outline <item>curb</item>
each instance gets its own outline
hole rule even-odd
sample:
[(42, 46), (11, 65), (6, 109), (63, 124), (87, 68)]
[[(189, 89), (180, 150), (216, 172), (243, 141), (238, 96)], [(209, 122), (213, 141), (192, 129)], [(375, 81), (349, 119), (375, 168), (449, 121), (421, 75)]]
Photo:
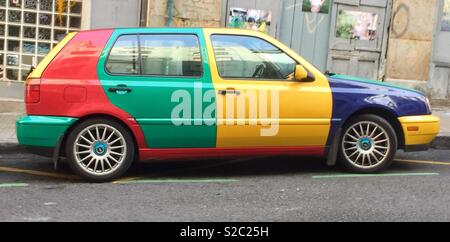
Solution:
[(450, 136), (437, 136), (433, 141), (431, 144), (431, 148), (435, 149), (446, 150), (450, 150)]

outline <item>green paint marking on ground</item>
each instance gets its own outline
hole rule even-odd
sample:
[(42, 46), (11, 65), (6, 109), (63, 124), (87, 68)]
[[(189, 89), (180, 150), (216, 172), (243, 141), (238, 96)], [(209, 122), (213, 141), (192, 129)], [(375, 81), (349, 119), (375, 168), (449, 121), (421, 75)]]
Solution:
[(5, 184), (0, 184), (0, 188), (10, 188), (21, 187), (25, 187), (29, 185), (25, 183), (3, 183)]
[(137, 180), (119, 181), (113, 182), (116, 184), (155, 184), (174, 183), (221, 183), (236, 182), (239, 180), (233, 179), (140, 179), (142, 180)]
[(436, 176), (440, 174), (438, 173), (389, 173), (387, 174), (344, 174), (326, 175), (316, 176), (312, 176), (313, 179), (318, 179), (337, 178), (354, 178), (373, 177), (391, 177), (400, 176), (398, 177), (407, 176)]

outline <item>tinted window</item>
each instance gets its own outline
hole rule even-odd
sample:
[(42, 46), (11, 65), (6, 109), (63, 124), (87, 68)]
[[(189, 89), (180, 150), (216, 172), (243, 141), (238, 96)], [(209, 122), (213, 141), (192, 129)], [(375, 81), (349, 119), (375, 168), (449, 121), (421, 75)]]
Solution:
[(140, 35), (141, 45), (142, 67), (142, 74), (147, 75), (179, 76), (201, 76), (202, 72), (201, 67), (201, 56), (198, 38), (193, 35)]
[(107, 70), (111, 73), (116, 74), (139, 74), (140, 72), (139, 56), (138, 51), (138, 37), (134, 35), (125, 35), (118, 38), (111, 51), (108, 59), (106, 65)]
[(279, 79), (288, 80), (292, 79), (297, 63), (292, 58), (276, 47), (266, 41), (259, 38), (247, 36), (225, 35), (213, 35), (212, 40), (217, 66), (221, 77), (228, 78), (245, 78), (268, 79)]

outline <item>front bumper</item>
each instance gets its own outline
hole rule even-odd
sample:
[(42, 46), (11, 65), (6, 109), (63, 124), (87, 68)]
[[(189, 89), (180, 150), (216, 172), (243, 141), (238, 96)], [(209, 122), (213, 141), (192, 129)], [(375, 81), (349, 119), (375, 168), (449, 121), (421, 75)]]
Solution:
[(438, 117), (431, 115), (426, 115), (422, 116), (416, 116), (400, 117), (399, 120), (403, 130), (405, 142), (405, 150), (409, 151), (418, 150), (425, 150), (426, 148), (438, 134), (440, 129), (440, 120)]
[(78, 120), (74, 118), (65, 117), (45, 116), (24, 116), (19, 118), (16, 122), (17, 139), (18, 139), (20, 145), (31, 147), (52, 148), (56, 147), (61, 137), (63, 137), (66, 131), (71, 125)]

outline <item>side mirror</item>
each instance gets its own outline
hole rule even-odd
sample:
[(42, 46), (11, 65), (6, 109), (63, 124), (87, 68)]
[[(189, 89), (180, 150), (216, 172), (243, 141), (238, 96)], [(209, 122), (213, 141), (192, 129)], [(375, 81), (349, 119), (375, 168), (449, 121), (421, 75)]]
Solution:
[(295, 80), (303, 82), (311, 82), (315, 81), (315, 78), (309, 75), (308, 71), (302, 66), (301, 65), (297, 65), (295, 69)]

